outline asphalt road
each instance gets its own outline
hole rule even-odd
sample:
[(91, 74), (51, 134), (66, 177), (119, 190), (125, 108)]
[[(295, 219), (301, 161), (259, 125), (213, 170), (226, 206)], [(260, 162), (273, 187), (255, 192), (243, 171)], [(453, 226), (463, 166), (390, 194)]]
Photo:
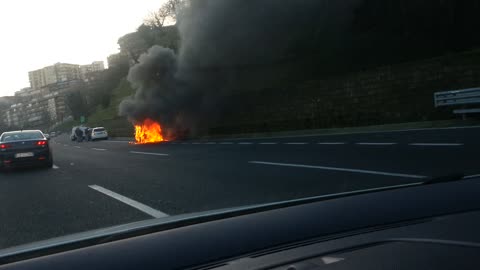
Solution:
[(362, 189), (423, 181), (427, 177), (459, 172), (469, 175), (480, 174), (478, 153), (480, 149), (480, 127), (469, 128), (418, 130), (399, 132), (369, 133), (321, 136), (303, 136), (275, 138), (214, 140), (210, 141), (183, 141), (149, 145), (133, 145), (125, 141), (71, 142), (66, 135), (51, 139), (55, 165), (53, 169), (39, 169), (17, 170), (0, 174), (0, 248), (4, 248), (63, 235), (169, 215), (278, 201)]

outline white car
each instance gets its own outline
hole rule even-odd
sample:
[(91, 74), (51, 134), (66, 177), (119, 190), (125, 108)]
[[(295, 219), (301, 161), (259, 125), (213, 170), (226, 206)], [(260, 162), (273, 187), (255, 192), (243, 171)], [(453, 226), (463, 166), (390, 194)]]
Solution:
[(95, 127), (97, 128), (93, 128), (91, 132), (91, 139), (92, 141), (96, 140), (105, 139), (103, 140), (108, 140), (108, 134), (107, 130), (103, 127)]

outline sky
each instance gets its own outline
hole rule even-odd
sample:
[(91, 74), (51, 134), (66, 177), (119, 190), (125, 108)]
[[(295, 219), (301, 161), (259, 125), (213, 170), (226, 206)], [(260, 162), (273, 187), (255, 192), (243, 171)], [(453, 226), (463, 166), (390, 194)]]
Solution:
[(84, 0), (80, 1), (54, 0), (16, 0), (3, 2), (0, 11), (0, 53), (1, 57), (0, 72), (0, 96), (12, 95), (21, 88), (29, 87), (28, 72), (59, 62), (77, 64), (88, 64), (94, 61), (104, 61), (107, 66), (106, 59), (108, 55), (118, 52), (117, 38), (135, 30), (149, 13), (159, 8), (165, 0)]

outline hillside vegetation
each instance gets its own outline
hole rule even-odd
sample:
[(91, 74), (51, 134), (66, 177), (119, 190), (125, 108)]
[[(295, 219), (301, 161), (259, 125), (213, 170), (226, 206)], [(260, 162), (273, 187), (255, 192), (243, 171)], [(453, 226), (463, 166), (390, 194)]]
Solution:
[[(133, 133), (133, 129), (131, 123), (129, 123), (125, 117), (118, 116), (118, 106), (123, 99), (133, 94), (134, 92), (129, 83), (126, 79), (122, 79), (117, 87), (112, 90), (111, 102), (110, 102), (109, 106), (104, 108), (100, 105), (97, 108), (92, 114), (87, 117), (85, 125), (92, 127), (101, 126), (106, 127), (111, 136), (120, 137), (131, 137)], [(69, 132), (73, 126), (81, 124), (77, 119), (73, 121), (67, 122), (56, 128), (56, 130), (60, 130), (64, 132)]]

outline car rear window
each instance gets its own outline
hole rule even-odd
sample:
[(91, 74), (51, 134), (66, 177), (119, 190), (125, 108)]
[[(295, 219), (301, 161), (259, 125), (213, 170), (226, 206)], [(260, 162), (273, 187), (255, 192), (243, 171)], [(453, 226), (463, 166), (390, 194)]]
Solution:
[(94, 129), (94, 132), (100, 132), (105, 131), (105, 128), (98, 128)]
[(0, 139), (1, 142), (8, 142), (22, 140), (29, 140), (40, 139), (44, 139), (44, 135), (39, 132), (11, 132), (13, 133), (9, 133), (3, 134), (1, 138)]

